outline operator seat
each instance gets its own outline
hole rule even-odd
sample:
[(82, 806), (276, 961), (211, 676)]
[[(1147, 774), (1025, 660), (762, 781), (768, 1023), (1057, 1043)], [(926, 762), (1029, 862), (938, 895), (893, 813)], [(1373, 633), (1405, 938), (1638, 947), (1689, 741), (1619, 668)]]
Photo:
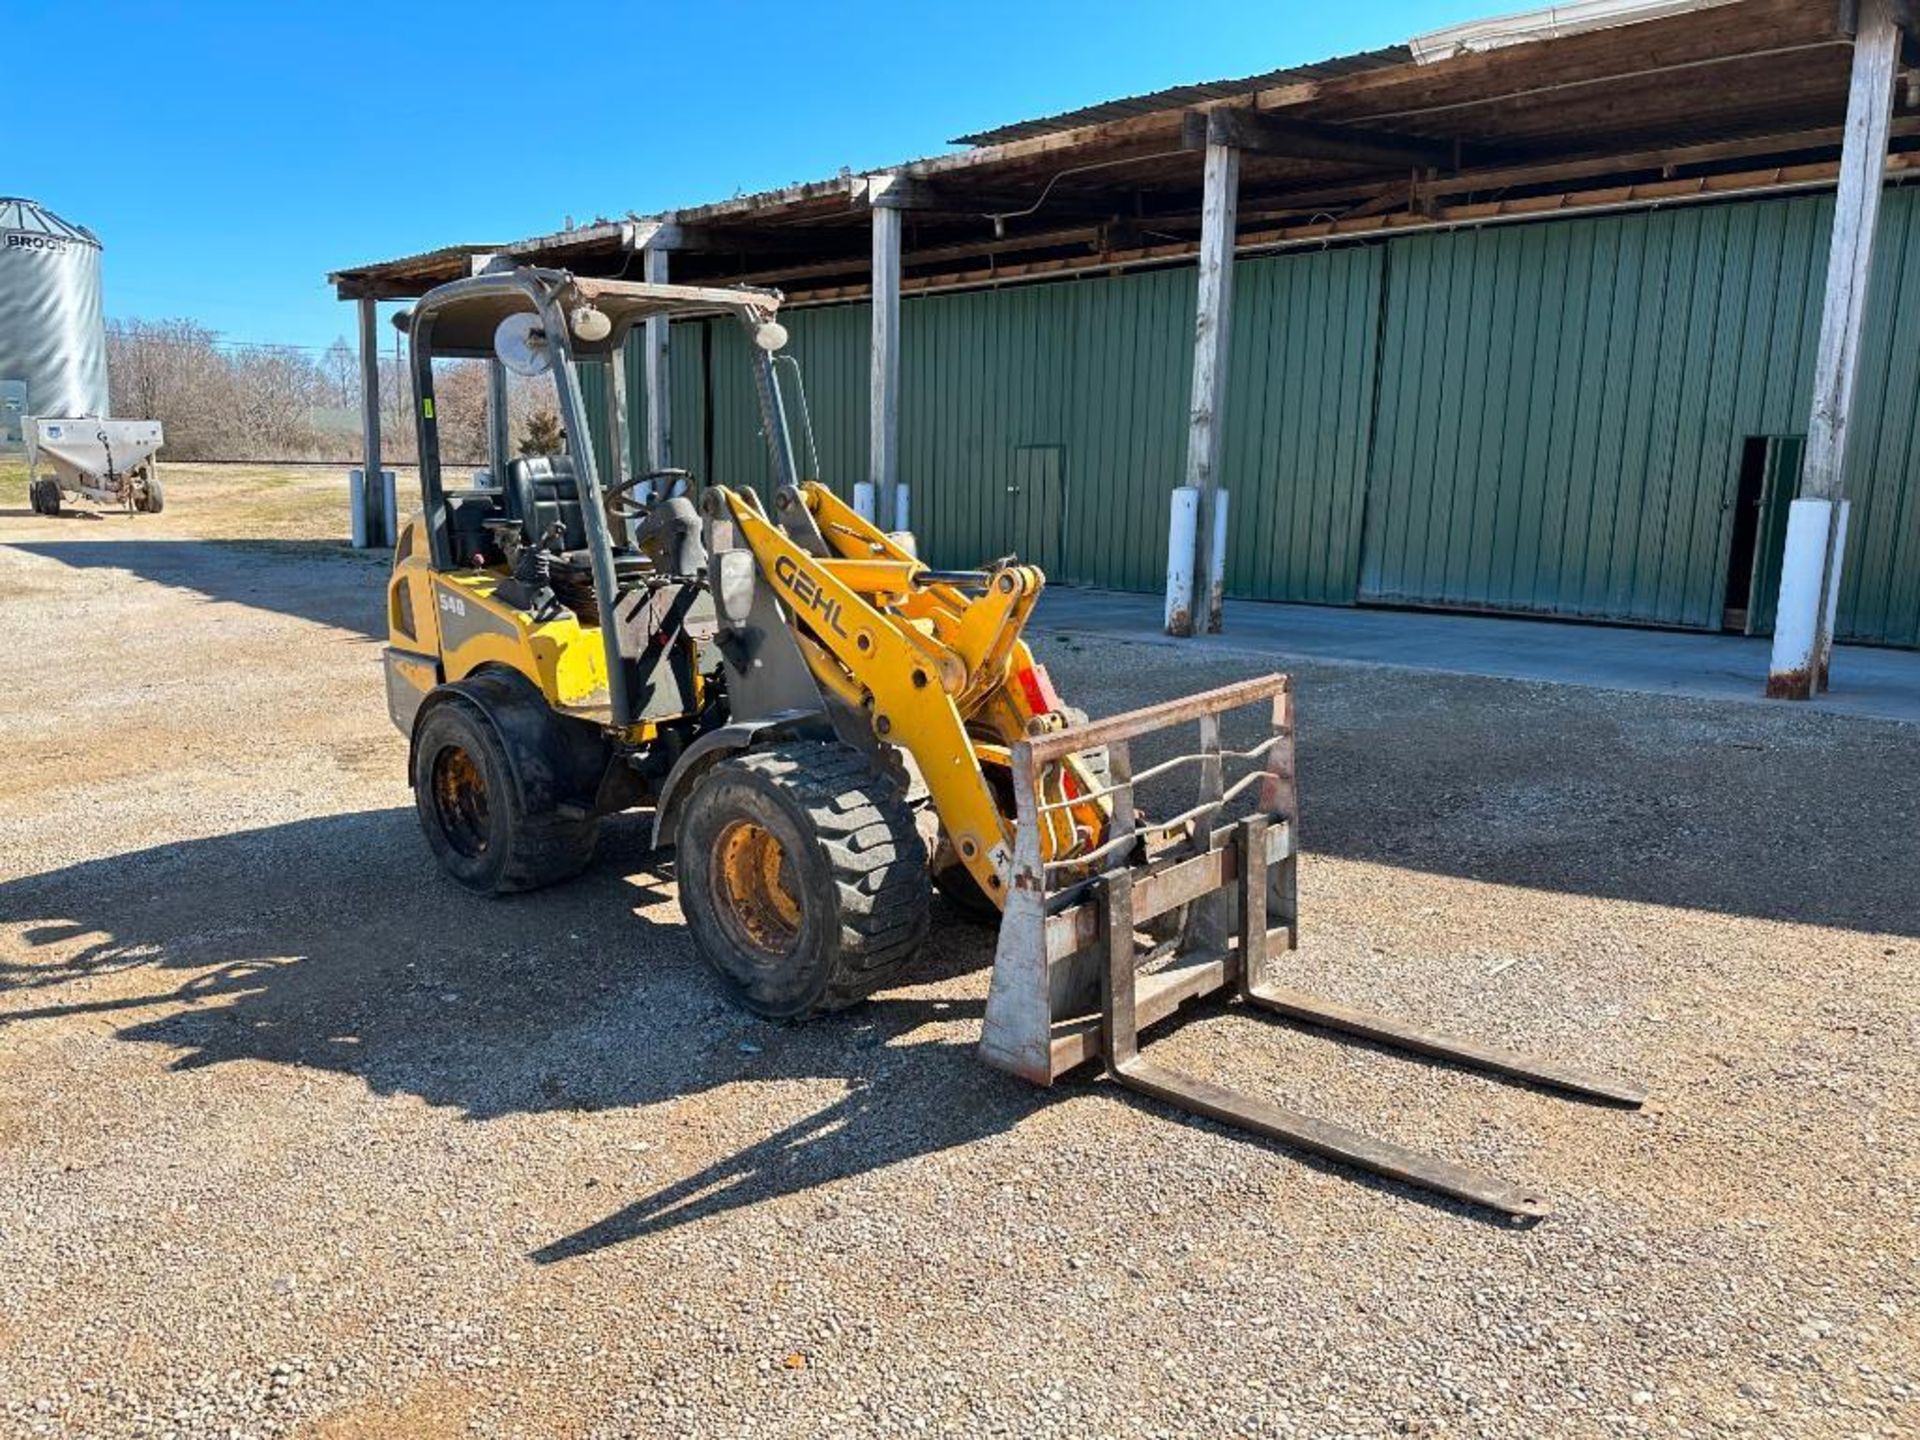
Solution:
[(507, 467), (507, 491), (530, 544), (538, 545), (557, 522), (562, 528), (562, 548), (569, 552), (586, 548), (587, 538), (574, 461), (568, 454), (514, 458)]

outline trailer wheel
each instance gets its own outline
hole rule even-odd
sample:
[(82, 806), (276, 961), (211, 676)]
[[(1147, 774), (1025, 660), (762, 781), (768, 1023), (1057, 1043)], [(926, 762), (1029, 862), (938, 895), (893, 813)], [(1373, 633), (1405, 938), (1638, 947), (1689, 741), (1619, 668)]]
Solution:
[(931, 926), (926, 851), (902, 792), (855, 749), (835, 743), (790, 742), (729, 757), (702, 773), (681, 809), (676, 833), (678, 888), (692, 938), (734, 1002), (765, 1019), (796, 1021), (852, 1005), (888, 983), (920, 949)]
[(61, 512), (61, 497), (57, 481), (50, 479), (39, 479), (30, 486), (30, 506), (37, 513), (56, 517)]
[(494, 724), (474, 705), (455, 698), (434, 705), (423, 717), (414, 742), (412, 780), (418, 816), (435, 859), (452, 879), (476, 893), (495, 895), (534, 890), (575, 876), (591, 862), (597, 838), (598, 823), (590, 816), (531, 806)]
[(158, 477), (150, 475), (144, 480), (135, 508), (142, 513), (155, 514), (162, 513), (164, 506), (164, 490)]

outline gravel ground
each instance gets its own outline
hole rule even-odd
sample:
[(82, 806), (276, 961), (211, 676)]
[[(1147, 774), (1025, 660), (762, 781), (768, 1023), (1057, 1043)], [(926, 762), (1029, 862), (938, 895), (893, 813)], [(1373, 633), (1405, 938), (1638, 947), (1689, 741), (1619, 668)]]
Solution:
[[(11, 764), (0, 776), (0, 1433), (67, 1436), (1036, 1435), (1912, 1436), (1920, 1433), (1920, 1047), (1912, 998), (1920, 979), (1920, 751), (1913, 729), (1828, 716), (1358, 668), (1302, 666), (1304, 987), (1645, 1079), (1657, 1099), (1643, 1114), (1592, 1107), (1209, 1007), (1154, 1036), (1156, 1058), (1542, 1186), (1556, 1213), (1527, 1230), (1318, 1163), (1080, 1079), (1043, 1094), (976, 1062), (989, 933), (946, 913), (910, 981), (855, 1012), (792, 1031), (726, 1009), (682, 932), (673, 886), (637, 817), (614, 826), (595, 869), (565, 889), (508, 902), (477, 901), (439, 880), (416, 829), (377, 671), (378, 569), (319, 542), (194, 543), (217, 523), (184, 486), (162, 518), (49, 521), (0, 510), (0, 617), (16, 664), (1, 707)], [(1269, 668), (1045, 631), (1036, 637), (1062, 691), (1098, 715)]]

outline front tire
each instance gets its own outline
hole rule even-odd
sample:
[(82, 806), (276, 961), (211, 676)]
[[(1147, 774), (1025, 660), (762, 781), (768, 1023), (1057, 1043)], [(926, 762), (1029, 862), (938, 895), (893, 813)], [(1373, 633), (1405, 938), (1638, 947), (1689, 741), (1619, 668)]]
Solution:
[(735, 1003), (766, 1020), (795, 1021), (855, 1004), (891, 981), (922, 946), (931, 925), (926, 851), (903, 794), (858, 751), (836, 743), (790, 742), (730, 757), (700, 775), (681, 809), (676, 835), (678, 885), (692, 940)]
[(474, 705), (455, 697), (436, 704), (422, 719), (414, 744), (412, 780), (417, 812), (429, 846), (443, 870), (464, 887), (480, 894), (497, 895), (534, 890), (574, 877), (590, 864), (599, 833), (595, 818), (530, 806), (494, 724)]
[(157, 476), (149, 475), (141, 482), (143, 488), (135, 503), (135, 508), (142, 513), (153, 514), (163, 513), (164, 505), (164, 489)]
[(61, 496), (57, 481), (50, 479), (42, 479), (34, 482), (30, 488), (30, 507), (37, 513), (50, 516), (58, 516), (61, 510)]

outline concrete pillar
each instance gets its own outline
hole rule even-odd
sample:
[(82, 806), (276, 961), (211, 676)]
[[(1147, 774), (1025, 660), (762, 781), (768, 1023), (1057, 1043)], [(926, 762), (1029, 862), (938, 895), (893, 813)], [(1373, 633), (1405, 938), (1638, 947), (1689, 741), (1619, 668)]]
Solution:
[(1182, 636), (1221, 630), (1223, 620), (1224, 510), (1218, 470), (1226, 389), (1232, 301), (1233, 255), (1237, 213), (1239, 153), (1236, 147), (1210, 142), (1206, 145), (1201, 236), (1198, 263), (1194, 354), (1185, 488), (1193, 492), (1193, 556), (1184, 604), (1175, 593), (1171, 566), (1165, 624), (1167, 634)]
[(1767, 691), (1768, 697), (1804, 700), (1826, 688), (1844, 549), (1844, 478), (1901, 37), (1891, 0), (1859, 0), (1849, 98), (1814, 380), (1814, 396), (1799, 496), (1790, 509)]

